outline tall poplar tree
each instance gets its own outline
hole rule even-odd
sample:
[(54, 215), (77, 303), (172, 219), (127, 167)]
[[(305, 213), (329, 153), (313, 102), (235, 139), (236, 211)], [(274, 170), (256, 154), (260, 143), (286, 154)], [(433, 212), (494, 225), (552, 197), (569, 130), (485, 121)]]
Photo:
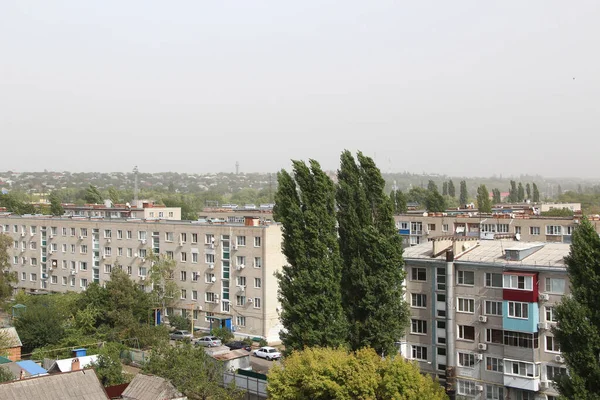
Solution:
[(489, 193), (485, 185), (480, 185), (477, 190), (477, 203), (478, 209), (480, 213), (492, 213), (492, 206), (491, 201), (489, 197)]
[(373, 160), (359, 152), (357, 156), (358, 164), (349, 151), (344, 151), (341, 156), (341, 164), (338, 173), (338, 183), (337, 198), (340, 252), (343, 260), (342, 277), (342, 300), (349, 324), (349, 344), (351, 349), (359, 349), (363, 347), (373, 347), (378, 353), (391, 354), (397, 352), (394, 343), (402, 337), (408, 322), (408, 310), (403, 300), (403, 289), (402, 284), (404, 276), (401, 237), (396, 233), (390, 199), (384, 192), (385, 182)]
[(517, 186), (515, 181), (511, 180), (510, 183), (509, 195), (508, 199), (509, 203), (516, 203), (518, 200), (518, 191)]
[(526, 183), (525, 189), (526, 193), (526, 197), (527, 199), (531, 199), (531, 187), (530, 183)]
[(442, 194), (443, 196), (447, 196), (448, 194), (448, 182), (444, 181), (442, 187)]
[[(310, 159), (309, 166), (300, 161), (293, 161), (293, 176), (284, 170), (278, 173), (278, 189), (275, 196), (274, 219), (282, 224), (283, 236), (282, 250), (288, 262), (277, 275), (279, 286), (278, 298), (282, 307), (280, 318), (286, 330), (281, 336), (287, 351), (300, 350), (307, 346), (336, 347), (345, 343), (348, 335), (347, 322), (342, 308), (341, 287), (341, 261), (336, 228), (335, 189), (333, 182), (322, 170), (318, 162)], [(389, 206), (391, 211), (391, 202), (386, 195)]]
[(402, 214), (407, 212), (407, 199), (405, 194), (399, 189), (395, 191), (393, 189), (390, 194), (390, 198), (392, 202), (393, 210), (394, 214), (397, 215)]
[(455, 186), (452, 180), (449, 180), (448, 183), (448, 195), (453, 198), (455, 198), (456, 194)]
[(532, 187), (533, 189), (533, 202), (539, 202), (540, 200), (540, 193), (536, 184), (537, 183), (533, 183)]
[(461, 206), (463, 206), (466, 204), (467, 204), (468, 199), (468, 195), (466, 181), (465, 182), (464, 180), (460, 182), (460, 194), (459, 201)]
[(567, 399), (600, 399), (600, 364), (598, 360), (600, 356), (600, 292), (600, 239), (595, 229), (585, 217), (572, 235), (572, 242), (569, 255), (565, 259), (571, 290), (570, 296), (563, 296), (561, 303), (555, 308), (558, 324), (553, 330), (554, 336), (558, 343), (569, 370), (569, 374), (564, 374), (555, 379), (559, 393)]
[(493, 202), (497, 204), (501, 203), (502, 201), (500, 189), (496, 188), (492, 190), (493, 196)]
[(519, 202), (523, 202), (525, 198), (525, 190), (521, 182), (518, 183), (517, 195), (517, 199)]

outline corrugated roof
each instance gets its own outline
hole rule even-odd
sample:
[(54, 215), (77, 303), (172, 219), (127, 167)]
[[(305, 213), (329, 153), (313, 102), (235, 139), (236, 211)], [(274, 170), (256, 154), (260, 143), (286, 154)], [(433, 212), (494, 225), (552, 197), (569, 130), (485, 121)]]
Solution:
[(4, 336), (9, 340), (10, 346), (11, 347), (21, 347), (22, 343), (16, 330), (14, 327), (8, 327), (6, 328), (0, 328), (0, 336)]
[(128, 400), (163, 400), (180, 399), (185, 398), (168, 380), (154, 375), (137, 374), (122, 394), (122, 398)]
[(29, 360), (24, 360), (26, 361), (20, 361), (16, 362), (19, 366), (32, 376), (49, 374), (48, 373), (48, 372), (43, 368), (33, 361)]
[(101, 384), (93, 370), (89, 369), (88, 370), (76, 371), (68, 373), (49, 375), (26, 379), (7, 382), (0, 384), (0, 399), (5, 400), (21, 400), (25, 399), (48, 400), (105, 400), (109, 399)]
[[(570, 245), (563, 243), (543, 243), (539, 242), (523, 243), (507, 240), (481, 240), (478, 245), (472, 248), (463, 254), (456, 255), (456, 261), (490, 263), (519, 266), (520, 265), (561, 268), (565, 268), (564, 256), (567, 256), (570, 250)], [(428, 242), (404, 249), (404, 257), (406, 260), (415, 259), (433, 259), (444, 260), (445, 256), (444, 252), (437, 257), (432, 257), (433, 249), (432, 243)], [(505, 259), (505, 250), (519, 248), (529, 248), (533, 246), (542, 246), (539, 250), (520, 261), (510, 261)]]
[(55, 360), (51, 367), (47, 371), (55, 371), (57, 370), (61, 372), (70, 372), (72, 369), (72, 361), (77, 358), (80, 363), (80, 368), (86, 368), (90, 366), (90, 364), (96, 361), (98, 356), (96, 355), (89, 356), (84, 356), (66, 359), (59, 360)]

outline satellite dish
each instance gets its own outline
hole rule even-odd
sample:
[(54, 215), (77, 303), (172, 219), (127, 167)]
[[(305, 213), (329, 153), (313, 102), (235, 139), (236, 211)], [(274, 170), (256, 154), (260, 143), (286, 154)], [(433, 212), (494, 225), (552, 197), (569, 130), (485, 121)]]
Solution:
[(521, 237), (520, 233), (516, 233), (515, 236), (516, 241), (520, 241)]
[(217, 279), (213, 276), (211, 279), (212, 282), (215, 282), (216, 280)]
[(424, 217), (427, 217), (428, 215), (427, 211), (426, 213), (425, 211), (423, 214)]

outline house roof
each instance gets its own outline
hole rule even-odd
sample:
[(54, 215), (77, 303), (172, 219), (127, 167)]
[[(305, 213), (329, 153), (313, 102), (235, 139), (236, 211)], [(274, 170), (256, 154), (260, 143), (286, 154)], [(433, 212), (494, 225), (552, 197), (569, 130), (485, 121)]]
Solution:
[(0, 365), (3, 364), (9, 363), (12, 362), (11, 360), (5, 357), (1, 356), (0, 357)]
[(142, 374), (141, 373), (136, 375), (122, 394), (122, 398), (128, 400), (164, 400), (185, 399), (186, 397), (181, 393), (167, 380), (158, 376)]
[(72, 367), (72, 363), (74, 359), (79, 359), (80, 364), (80, 368), (84, 369), (91, 365), (91, 364), (97, 360), (98, 355), (93, 355), (89, 356), (84, 356), (66, 359), (59, 360), (55, 360), (54, 362), (48, 369), (49, 372), (70, 372)]
[(4, 336), (8, 339), (9, 343), (9, 347), (21, 347), (22, 343), (16, 330), (14, 327), (9, 327), (7, 328), (0, 328), (0, 337)]
[(28, 373), (33, 376), (40, 375), (44, 375), (48, 374), (47, 370), (46, 370), (33, 361), (29, 360), (24, 360), (26, 361), (19, 361), (15, 363), (17, 364)]
[(86, 370), (81, 370), (67, 373), (41, 376), (33, 378), (6, 382), (0, 384), (0, 398), (3, 400), (20, 400), (25, 399), (48, 400), (105, 400), (109, 399), (105, 391), (93, 370), (90, 369)]

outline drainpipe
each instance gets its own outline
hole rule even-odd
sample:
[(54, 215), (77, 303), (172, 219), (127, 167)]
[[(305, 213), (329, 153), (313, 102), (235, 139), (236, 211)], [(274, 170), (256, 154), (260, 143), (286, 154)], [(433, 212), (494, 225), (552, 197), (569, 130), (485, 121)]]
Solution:
[(456, 369), (456, 352), (455, 347), (456, 333), (455, 318), (454, 295), (454, 284), (455, 280), (454, 265), (454, 251), (451, 249), (446, 252), (446, 345), (447, 349), (446, 356), (446, 389), (450, 400), (455, 400), (456, 396), (455, 367)]

